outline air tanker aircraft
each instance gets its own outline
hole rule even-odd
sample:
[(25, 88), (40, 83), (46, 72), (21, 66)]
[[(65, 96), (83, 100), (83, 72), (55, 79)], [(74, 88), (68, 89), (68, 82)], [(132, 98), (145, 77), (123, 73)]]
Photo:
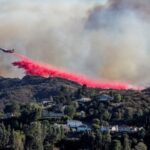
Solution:
[(6, 53), (14, 53), (15, 51), (15, 49), (6, 49), (0, 48), (0, 50)]

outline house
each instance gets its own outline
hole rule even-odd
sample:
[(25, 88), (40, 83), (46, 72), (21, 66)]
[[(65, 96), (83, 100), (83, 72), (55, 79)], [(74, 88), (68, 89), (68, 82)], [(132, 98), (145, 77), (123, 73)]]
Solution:
[(130, 130), (130, 132), (138, 132), (139, 130), (139, 128), (135, 127), (131, 127)]
[(54, 105), (53, 102), (49, 101), (45, 101), (47, 100), (41, 102), (44, 109), (45, 108), (50, 108)]
[(87, 97), (83, 97), (77, 100), (79, 102), (84, 102), (82, 103), (88, 102), (92, 101), (90, 100), (92, 99)]
[(78, 127), (77, 127), (76, 131), (79, 132), (84, 132), (91, 131), (91, 127), (90, 129), (87, 125), (82, 124), (84, 125), (82, 125)]
[(90, 128), (86, 125), (81, 122), (82, 121), (74, 120), (69, 120), (68, 119), (67, 124), (71, 129), (73, 132), (84, 132), (91, 131), (91, 128)]
[(111, 126), (110, 131), (113, 132), (118, 132), (118, 125), (114, 126)]
[(63, 104), (61, 102), (59, 105), (53, 104), (50, 108), (49, 106), (49, 111), (54, 112), (63, 112)]
[(118, 132), (122, 132), (133, 133), (138, 132), (138, 128), (136, 127), (123, 126), (119, 126), (121, 127), (118, 127)]
[(46, 105), (51, 105), (53, 102), (45, 100), (41, 102), (43, 103), (42, 104), (45, 106), (45, 105), (48, 106)]
[(103, 132), (109, 132), (110, 131), (110, 127), (109, 126), (105, 127), (107, 126), (101, 126), (100, 131)]
[(64, 114), (62, 113), (52, 112), (46, 111), (48, 110), (43, 110), (42, 113), (42, 118), (46, 118), (55, 119), (60, 119), (64, 117)]
[(135, 127), (125, 126), (120, 126), (117, 125), (113, 126), (102, 126), (100, 129), (101, 132), (114, 132), (127, 133), (134, 133), (139, 131), (139, 128)]
[(2, 118), (5, 119), (11, 118), (16, 116), (12, 113), (7, 113), (5, 114), (4, 115)]
[(59, 124), (55, 123), (54, 126), (55, 127), (59, 128), (63, 128), (65, 132), (69, 132), (70, 130), (70, 128), (65, 124)]
[(76, 128), (83, 125), (84, 124), (80, 121), (76, 120), (69, 120), (68, 119), (67, 124), (70, 128)]
[(114, 98), (108, 95), (104, 94), (103, 95), (97, 96), (96, 99), (101, 102), (109, 102), (113, 100)]

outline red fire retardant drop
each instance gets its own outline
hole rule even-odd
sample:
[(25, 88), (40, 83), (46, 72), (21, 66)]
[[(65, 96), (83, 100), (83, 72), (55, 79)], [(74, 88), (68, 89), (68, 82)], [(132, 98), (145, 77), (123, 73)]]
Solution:
[(86, 85), (88, 87), (94, 88), (111, 89), (132, 89), (138, 89), (138, 88), (128, 84), (124, 83), (112, 82), (108, 82), (92, 80), (84, 76), (73, 73), (67, 72), (60, 69), (58, 69), (54, 67), (45, 65), (29, 59), (19, 54), (15, 53), (14, 55), (20, 58), (22, 60), (11, 63), (15, 66), (18, 66), (18, 68), (23, 68), (25, 71), (27, 75), (35, 75), (45, 77), (58, 77), (73, 81), (78, 83), (82, 85)]

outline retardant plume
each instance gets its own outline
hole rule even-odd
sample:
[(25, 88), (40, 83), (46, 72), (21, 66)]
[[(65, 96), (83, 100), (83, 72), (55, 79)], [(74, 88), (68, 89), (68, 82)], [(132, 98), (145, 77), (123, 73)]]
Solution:
[[(93, 78), (101, 79), (122, 81), (136, 85), (143, 84), (149, 84), (150, 80), (149, 76), (150, 72), (150, 19), (149, 14), (150, 8), (150, 4), (149, 0), (54, 0), (28, 0), (24, 1), (16, 0), (11, 1), (9, 0), (0, 0), (1, 9), (0, 10), (0, 20), (2, 20), (0, 24), (0, 47), (9, 48), (15, 48), (19, 53), (24, 54), (34, 60), (68, 70), (71, 72), (75, 72), (88, 75)], [(9, 65), (14, 58), (7, 59), (4, 55), (0, 55), (1, 64), (0, 65), (0, 75), (6, 75), (12, 77), (21, 76), (24, 74), (15, 70)]]
[(22, 60), (14, 62), (13, 61), (13, 65), (16, 66), (25, 70), (26, 74), (31, 75), (35, 75), (45, 77), (58, 77), (73, 81), (78, 83), (82, 85), (86, 85), (88, 87), (94, 88), (111, 89), (127, 89), (132, 88), (137, 89), (137, 87), (134, 87), (128, 84), (115, 82), (108, 82), (92, 80), (82, 75), (77, 74), (73, 73), (67, 72), (63, 70), (55, 68), (56, 67), (48, 66), (44, 65), (32, 60), (25, 57), (16, 53), (14, 54)]

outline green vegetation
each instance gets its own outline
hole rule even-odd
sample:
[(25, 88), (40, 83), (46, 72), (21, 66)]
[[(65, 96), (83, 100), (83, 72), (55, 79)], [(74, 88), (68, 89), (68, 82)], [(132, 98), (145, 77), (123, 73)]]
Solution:
[[(13, 150), (51, 150), (57, 147), (61, 150), (85, 150), (149, 150), (150, 148), (150, 97), (149, 99), (150, 89), (146, 89), (142, 91), (126, 90), (113, 90), (91, 89), (86, 87), (85, 85), (81, 86), (69, 81), (65, 81), (62, 79), (57, 79), (33, 77), (25, 77), (23, 80), (17, 81), (17, 85), (20, 81), (19, 88), (12, 84), (11, 90), (6, 88), (6, 83), (3, 85), (0, 81), (0, 87), (4, 87), (0, 91), (0, 99), (2, 103), (0, 111), (0, 150), (8, 149)], [(82, 128), (78, 132), (77, 127), (72, 128), (67, 125), (67, 120), (71, 119), (83, 122)], [(117, 130), (116, 128), (121, 126), (122, 127), (135, 127), (135, 132)], [(114, 129), (110, 130), (110, 126), (114, 126)], [(109, 98), (109, 100), (103, 98)]]

